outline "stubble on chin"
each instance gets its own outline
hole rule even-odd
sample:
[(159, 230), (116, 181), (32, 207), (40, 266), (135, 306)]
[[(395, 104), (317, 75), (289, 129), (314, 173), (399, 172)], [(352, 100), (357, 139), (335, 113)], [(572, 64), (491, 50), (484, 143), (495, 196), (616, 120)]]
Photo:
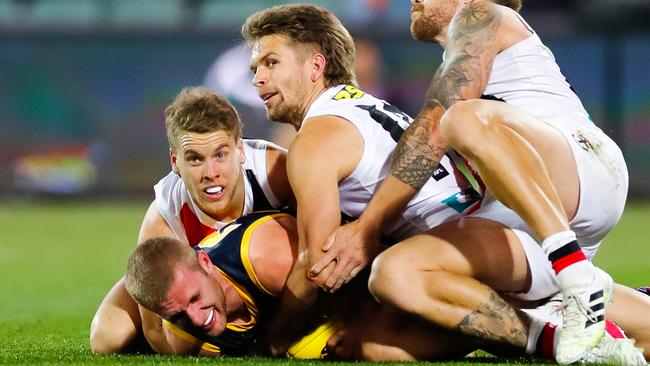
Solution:
[(435, 38), (440, 31), (436, 24), (431, 19), (427, 18), (422, 14), (418, 19), (412, 21), (410, 29), (412, 37), (417, 40), (427, 42), (435, 42)]
[(279, 110), (277, 110), (273, 113), (267, 109), (267, 119), (274, 122), (281, 123), (294, 124), (297, 122), (301, 121), (303, 116), (301, 111), (296, 107), (286, 107)]

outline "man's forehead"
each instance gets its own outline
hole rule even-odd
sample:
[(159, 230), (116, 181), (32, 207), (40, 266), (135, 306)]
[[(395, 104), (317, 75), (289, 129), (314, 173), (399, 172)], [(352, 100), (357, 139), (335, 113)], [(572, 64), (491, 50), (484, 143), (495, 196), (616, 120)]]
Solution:
[(202, 147), (205, 148), (216, 148), (221, 146), (234, 144), (236, 142), (232, 133), (224, 130), (219, 130), (213, 132), (203, 133), (187, 132), (182, 134), (179, 138), (179, 147), (184, 151), (190, 149), (194, 149)]
[(251, 58), (254, 59), (264, 57), (270, 53), (279, 53), (284, 51), (291, 50), (291, 48), (287, 47), (291, 41), (288, 37), (281, 34), (274, 34), (261, 37), (251, 44)]

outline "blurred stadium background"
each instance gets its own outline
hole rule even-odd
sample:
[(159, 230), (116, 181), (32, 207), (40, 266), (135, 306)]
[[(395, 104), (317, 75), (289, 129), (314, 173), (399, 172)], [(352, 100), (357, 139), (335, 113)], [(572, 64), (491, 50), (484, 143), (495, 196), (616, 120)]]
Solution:
[[(238, 106), (245, 121), (245, 136), (272, 139), (286, 145), (286, 130), (279, 130), (266, 121), (258, 99), (252, 93), (245, 49), (239, 48), (239, 29), (245, 17), (256, 10), (287, 1), (237, 0), (0, 0), (0, 193), (0, 200), (48, 197), (152, 198), (151, 185), (168, 170), (167, 147), (163, 122), (163, 109), (183, 86), (203, 84), (225, 94)], [(523, 13), (556, 55), (561, 68), (590, 111), (595, 121), (620, 143), (629, 162), (632, 198), (650, 198), (650, 117), (650, 22), (650, 3), (645, 0), (525, 0)], [(440, 60), (440, 49), (411, 40), (408, 30), (410, 1), (406, 0), (312, 0), (336, 12), (359, 43), (359, 77), (361, 85), (413, 114), (418, 110), (432, 72)]]
[[(269, 123), (251, 86), (246, 51), (240, 47), (239, 27), (249, 13), (286, 1), (239, 0), (0, 0), (0, 297), (0, 364), (142, 364), (204, 364), (210, 360), (123, 357), (93, 358), (88, 347), (88, 328), (94, 311), (110, 286), (122, 275), (124, 263), (135, 242), (141, 219), (153, 194), (152, 185), (169, 170), (162, 110), (184, 86), (203, 84), (228, 96), (238, 107), (246, 125), (245, 135), (270, 139), (285, 145), (292, 134)], [(563, 71), (592, 114), (594, 120), (622, 145), (630, 169), (632, 201), (647, 201), (650, 197), (650, 74), (650, 2), (646, 0), (524, 0), (523, 14), (554, 52)], [(408, 33), (409, 0), (318, 0), (313, 2), (328, 7), (340, 17), (358, 42), (358, 74), (361, 87), (387, 99), (409, 113), (415, 114), (442, 53), (436, 46), (414, 42)], [(630, 286), (648, 285), (648, 203), (631, 202), (620, 225), (613, 231), (595, 262)]]

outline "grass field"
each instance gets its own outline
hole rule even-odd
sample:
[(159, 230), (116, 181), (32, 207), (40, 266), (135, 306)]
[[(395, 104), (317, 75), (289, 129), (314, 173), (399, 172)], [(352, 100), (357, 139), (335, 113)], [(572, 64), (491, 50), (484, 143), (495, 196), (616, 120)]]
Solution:
[[(81, 364), (96, 365), (164, 364), (187, 365), (214, 363), (211, 359), (153, 356), (122, 356), (98, 357), (91, 354), (88, 344), (88, 329), (93, 314), (105, 293), (120, 276), (126, 259), (134, 245), (140, 222), (148, 204), (142, 202), (119, 204), (61, 203), (55, 204), (16, 204), (0, 203), (0, 364)], [(609, 236), (595, 260), (597, 264), (608, 271), (620, 282), (633, 286), (650, 284), (650, 227), (650, 204), (629, 204), (621, 223)], [(218, 362), (225, 365), (267, 364), (272, 365), (297, 364), (291, 361), (258, 359), (227, 359)], [(499, 361), (483, 358), (470, 364), (494, 363)], [(299, 364), (315, 364), (318, 362), (303, 362)]]

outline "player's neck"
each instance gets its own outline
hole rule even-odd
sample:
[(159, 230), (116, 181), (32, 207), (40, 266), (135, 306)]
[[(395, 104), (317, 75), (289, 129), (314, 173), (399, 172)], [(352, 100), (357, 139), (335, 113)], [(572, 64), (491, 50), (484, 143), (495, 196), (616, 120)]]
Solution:
[(227, 322), (237, 324), (244, 323), (250, 320), (250, 315), (242, 297), (232, 284), (224, 278), (222, 274), (217, 274), (215, 277), (219, 285), (222, 289), (225, 297), (225, 302)]
[(305, 118), (312, 106), (315, 101), (328, 89), (321, 80), (319, 80), (313, 84), (308, 92), (308, 96), (305, 100), (303, 111), (299, 119), (291, 123), (298, 132)]

